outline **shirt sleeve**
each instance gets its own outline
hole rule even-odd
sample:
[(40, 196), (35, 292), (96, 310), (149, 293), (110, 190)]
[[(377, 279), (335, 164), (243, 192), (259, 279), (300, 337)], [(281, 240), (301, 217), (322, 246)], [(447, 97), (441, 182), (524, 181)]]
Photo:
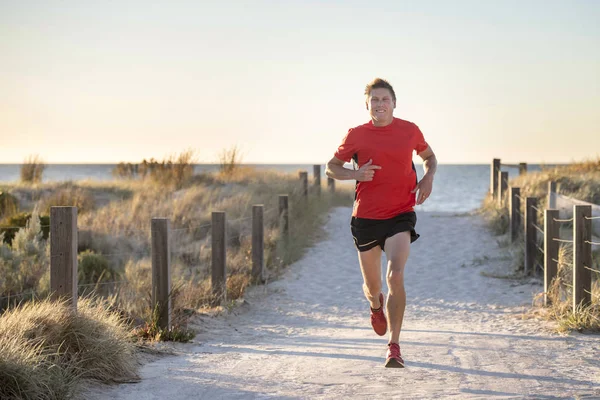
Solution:
[(355, 134), (353, 134), (353, 129), (350, 129), (344, 138), (342, 142), (336, 151), (334, 155), (337, 158), (346, 162), (350, 162), (353, 156), (357, 151), (357, 147), (355, 139)]
[(423, 135), (421, 131), (417, 125), (414, 125), (415, 129), (415, 145), (414, 149), (416, 152), (418, 154), (425, 150), (429, 147), (428, 143), (425, 140)]

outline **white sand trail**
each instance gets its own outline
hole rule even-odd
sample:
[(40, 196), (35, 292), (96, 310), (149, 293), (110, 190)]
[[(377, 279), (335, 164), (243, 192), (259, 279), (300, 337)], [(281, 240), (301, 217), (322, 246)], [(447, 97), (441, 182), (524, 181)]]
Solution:
[(564, 398), (600, 398), (600, 336), (573, 334), (566, 336), (551, 334), (540, 321), (522, 320), (519, 316), (531, 303), (533, 293), (542, 291), (537, 281), (520, 282), (484, 277), (479, 273), (506, 262), (496, 241), (485, 229), (478, 216), (420, 213), (417, 228), (422, 237), (412, 245), (405, 276), (408, 302), (401, 339), (401, 349), (406, 362), (406, 369), (387, 369), (383, 367), (387, 341), (373, 333), (368, 320), (368, 305), (362, 294), (362, 280), (349, 230), (350, 208), (338, 208), (333, 211), (326, 226), (329, 237), (309, 250), (304, 258), (290, 267), (282, 280), (249, 291), (244, 305), (227, 316), (199, 318), (196, 322), (200, 331), (193, 344), (176, 345), (178, 356), (165, 357), (143, 366), (141, 383), (91, 389), (85, 397), (91, 399), (251, 399), (274, 398), (290, 399), (469, 398), (492, 399), (517, 398), (545, 399)]

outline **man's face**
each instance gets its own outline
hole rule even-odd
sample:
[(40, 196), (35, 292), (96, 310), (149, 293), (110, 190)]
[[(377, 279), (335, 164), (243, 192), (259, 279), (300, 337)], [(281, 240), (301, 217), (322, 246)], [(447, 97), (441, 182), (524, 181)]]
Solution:
[(391, 121), (393, 118), (393, 110), (396, 105), (388, 88), (376, 88), (371, 90), (370, 95), (368, 96), (366, 105), (371, 117), (374, 121), (383, 122)]

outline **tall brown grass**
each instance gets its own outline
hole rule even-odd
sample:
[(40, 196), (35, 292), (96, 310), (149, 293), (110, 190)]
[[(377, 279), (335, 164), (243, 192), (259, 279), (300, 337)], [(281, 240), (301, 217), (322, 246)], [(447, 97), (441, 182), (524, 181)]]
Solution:
[(228, 176), (232, 174), (241, 167), (242, 156), (240, 148), (237, 146), (233, 146), (229, 148), (222, 150), (219, 156), (219, 168), (222, 175)]
[(20, 173), (20, 177), (22, 182), (38, 183), (42, 182), (43, 174), (44, 170), (46, 169), (46, 165), (43, 160), (39, 155), (29, 155), (25, 160), (21, 167)]

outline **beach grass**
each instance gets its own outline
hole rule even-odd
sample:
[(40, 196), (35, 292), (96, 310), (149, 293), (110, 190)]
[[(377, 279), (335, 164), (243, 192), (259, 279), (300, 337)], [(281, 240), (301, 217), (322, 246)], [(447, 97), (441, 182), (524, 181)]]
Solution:
[(77, 313), (66, 301), (51, 301), (47, 299), (27, 302), (5, 311), (0, 317), (0, 399), (69, 399), (76, 396), (83, 380), (90, 380), (106, 383), (120, 382), (138, 379), (135, 346), (130, 331), (119, 314), (109, 309), (104, 302), (99, 299), (88, 298), (79, 300)]

